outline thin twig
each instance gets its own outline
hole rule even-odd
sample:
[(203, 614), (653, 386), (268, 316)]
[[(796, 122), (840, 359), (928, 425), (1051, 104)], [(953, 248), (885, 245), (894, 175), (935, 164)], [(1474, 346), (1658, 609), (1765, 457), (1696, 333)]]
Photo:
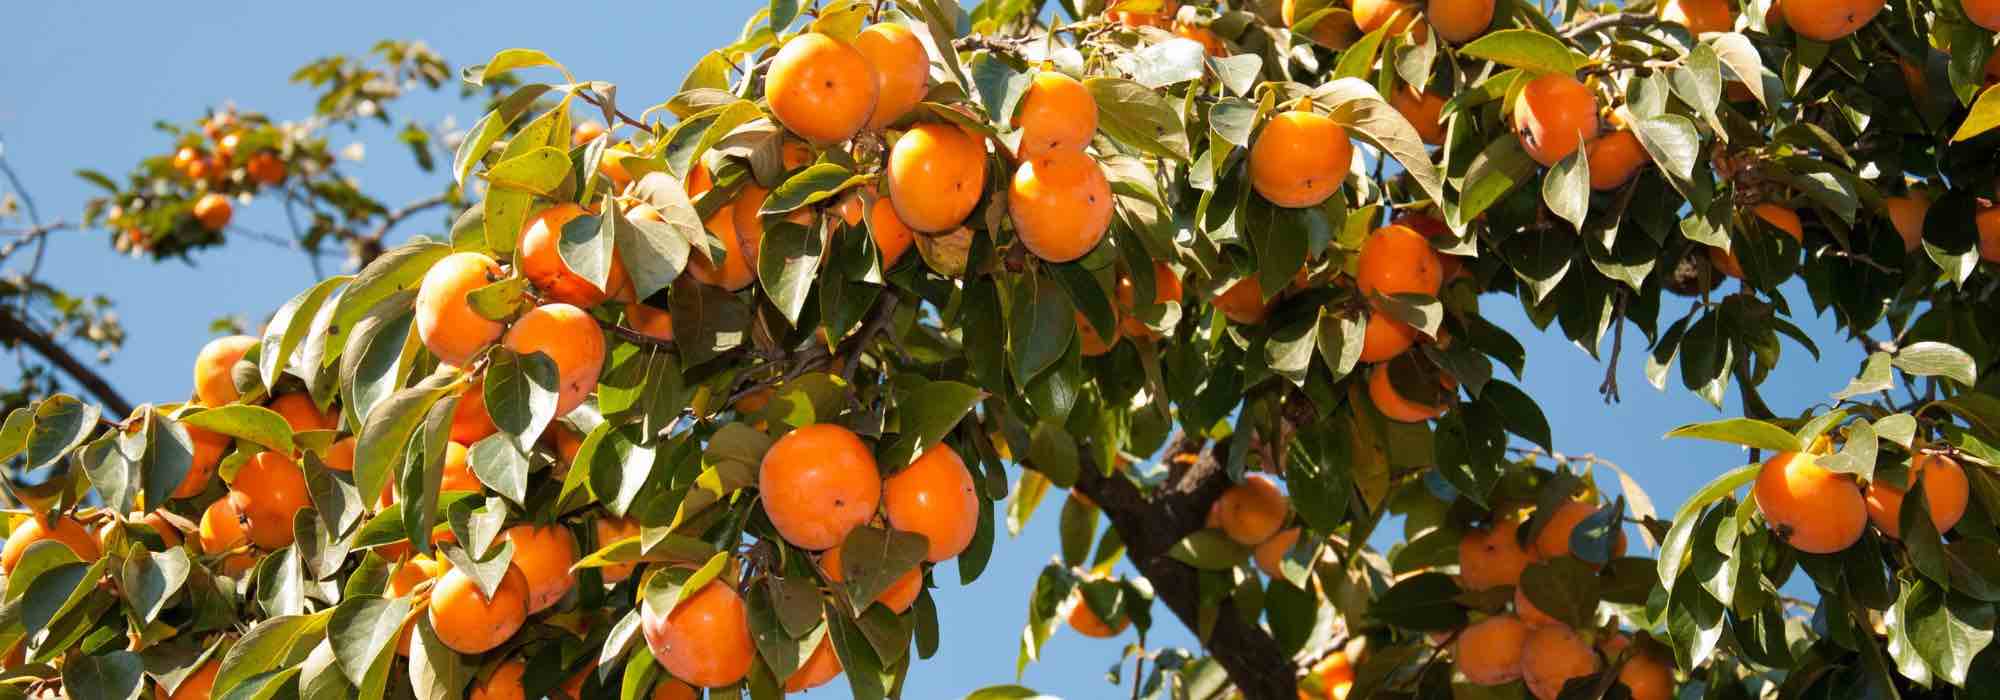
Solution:
[(0, 337), (21, 342), (72, 377), (86, 390), (98, 398), (111, 413), (122, 416), (132, 413), (132, 405), (102, 376), (78, 359), (53, 338), (30, 325), (23, 317), (18, 317), (10, 310), (0, 307)]
[[(12, 189), (21, 201), (31, 226), (41, 229), (42, 225), (34, 199), (22, 184), (20, 179), (6, 159), (5, 137), (0, 137), (0, 174), (4, 174)], [(35, 238), (36, 246), (34, 256), (24, 277), (23, 288), (31, 288), (44, 259), (47, 247), (47, 235)], [(26, 293), (20, 297), (20, 310), (25, 315), (29, 297)]]
[(1619, 13), (1599, 16), (1563, 28), (1559, 33), (1563, 38), (1573, 38), (1589, 33), (1622, 26), (1643, 26), (1660, 22), (1657, 16), (1645, 13)]
[(17, 237), (0, 246), (0, 261), (8, 258), (21, 246), (31, 242), (37, 242), (50, 233), (77, 228), (73, 225), (59, 220), (49, 224), (36, 226), (20, 231)]
[(415, 201), (387, 213), (376, 229), (365, 237), (366, 241), (380, 243), (391, 229), (406, 219), (417, 214), (450, 203), (449, 192), (436, 195)]
[[(618, 120), (643, 132), (650, 132), (651, 128), (645, 123), (629, 116), (621, 110), (614, 110), (614, 114)], [(604, 109), (604, 103), (593, 94), (587, 91), (577, 91), (577, 96), (587, 102), (600, 109)]]
[(862, 327), (847, 343), (850, 349), (843, 361), (841, 373), (844, 380), (851, 381), (861, 356), (877, 335), (883, 332), (892, 320), (900, 298), (893, 294), (887, 294), (879, 301)]
[(1622, 340), (1625, 321), (1627, 297), (1622, 288), (1617, 292), (1612, 322), (1614, 329), (1614, 342), (1611, 354), (1607, 362), (1605, 377), (1599, 389), (1607, 404), (1616, 404), (1620, 399), (1617, 371), (1622, 351)]

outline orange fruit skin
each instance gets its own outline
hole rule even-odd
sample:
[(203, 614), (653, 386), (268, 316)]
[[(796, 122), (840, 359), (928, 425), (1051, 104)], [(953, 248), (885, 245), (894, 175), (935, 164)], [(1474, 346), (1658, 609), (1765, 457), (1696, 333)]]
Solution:
[(1201, 44), (1206, 55), (1214, 57), (1225, 57), (1231, 54), (1220, 38), (1210, 27), (1176, 19), (1172, 24), (1172, 31), (1175, 35), (1195, 41)]
[(1365, 295), (1414, 293), (1435, 296), (1443, 282), (1442, 260), (1424, 235), (1406, 226), (1391, 224), (1373, 232), (1364, 243), (1358, 257), (1355, 277), (1358, 289)]
[(1964, 0), (1961, 6), (1968, 20), (1984, 29), (1991, 31), (2000, 31), (2000, 3), (1993, 0)]
[(893, 529), (925, 535), (929, 541), (927, 561), (939, 562), (955, 557), (968, 546), (976, 531), (980, 509), (973, 479), (963, 460), (949, 445), (940, 442), (929, 447), (910, 465), (885, 480), (882, 489), (883, 508)]
[(1327, 116), (1303, 111), (1288, 111), (1275, 114), (1254, 140), (1249, 155), (1249, 167), (1253, 188), (1268, 201), (1280, 207), (1295, 208), (1317, 206), (1340, 188), (1352, 161), (1352, 146), (1344, 129)]
[(1596, 98), (1589, 89), (1569, 75), (1551, 74), (1536, 78), (1528, 83), (1513, 104), (1512, 125), (1522, 145), (1529, 155), (1544, 166), (1553, 166), (1576, 151), (1581, 145), (1595, 138), (1599, 132)]
[[(921, 566), (913, 566), (873, 600), (898, 614), (907, 611), (921, 593), (923, 588), (923, 572)], [(844, 583), (845, 577), (841, 568), (842, 554), (842, 545), (837, 545), (823, 552), (820, 558), (820, 566), (829, 581), (833, 583)]]
[[(1571, 555), (1571, 535), (1576, 527), (1598, 510), (1594, 504), (1571, 500), (1564, 502), (1548, 520), (1535, 540), (1535, 552), (1540, 558), (1550, 559)], [(1620, 530), (1615, 537), (1612, 553), (1613, 557), (1622, 555), (1625, 548), (1625, 535)]]
[(1301, 530), (1295, 526), (1283, 530), (1255, 546), (1253, 553), (1253, 559), (1261, 571), (1274, 580), (1283, 578), (1282, 561), (1298, 540)]
[(1084, 636), (1101, 639), (1115, 637), (1128, 627), (1130, 623), (1129, 619), (1120, 620), (1116, 627), (1109, 625), (1090, 609), (1080, 593), (1073, 595), (1073, 606), (1067, 618), (1068, 625)]
[(1488, 529), (1468, 531), (1460, 540), (1458, 550), (1460, 569), (1459, 581), (1466, 590), (1484, 590), (1496, 587), (1518, 585), (1522, 572), (1534, 559), (1533, 554), (1519, 544), (1517, 537), (1520, 521), (1514, 518), (1501, 518)]
[(14, 529), (0, 549), (0, 573), (11, 573), (32, 544), (51, 539), (64, 545), (83, 562), (92, 562), (99, 558), (101, 552), (98, 541), (81, 523), (71, 516), (52, 515), (32, 517)]
[[(1949, 532), (1963, 516), (1968, 505), (1969, 485), (1965, 471), (1957, 462), (1946, 456), (1924, 453), (1913, 458), (1910, 479), (1913, 484), (1921, 473), (1925, 486), (1926, 503), (1934, 526), (1940, 534)], [(1865, 499), (1870, 520), (1887, 536), (1900, 539), (1900, 509), (1907, 491), (1880, 479), (1870, 482), (1866, 492)]]
[(759, 489), (767, 516), (786, 541), (805, 550), (823, 551), (841, 543), (850, 531), (874, 516), (882, 496), (882, 481), (872, 453), (854, 432), (834, 424), (815, 424), (799, 428), (778, 439), (767, 452), (759, 467)]
[(193, 208), (194, 215), (202, 227), (210, 231), (220, 231), (228, 225), (233, 215), (233, 207), (227, 197), (219, 193), (209, 193), (198, 199)]
[(275, 186), (283, 183), (287, 176), (287, 168), (283, 161), (273, 154), (268, 152), (261, 152), (251, 157), (246, 166), (246, 170), (253, 180), (264, 186)]
[(1979, 250), (1982, 261), (2000, 263), (2000, 206), (1981, 208), (1974, 217), (1979, 236)]
[(1246, 546), (1256, 546), (1275, 536), (1284, 524), (1290, 513), (1290, 499), (1279, 490), (1274, 480), (1262, 474), (1249, 474), (1242, 483), (1232, 485), (1219, 497), (1212, 507), (1213, 516), (1220, 527), (1231, 539)]
[(1909, 195), (1884, 198), (1884, 208), (1895, 230), (1903, 240), (1906, 253), (1914, 252), (1921, 247), (1924, 225), (1930, 203), (1929, 198), (1919, 191), (1912, 191)]
[(502, 323), (484, 318), (472, 309), (465, 295), (505, 276), (492, 259), (478, 253), (460, 252), (446, 256), (427, 271), (420, 285), (416, 301), (416, 320), (419, 334), (427, 349), (443, 363), (464, 367), (483, 349), (498, 339), (505, 328)]
[(468, 460), (469, 451), (466, 445), (454, 441), (447, 443), (440, 484), (440, 491), (457, 491), (478, 492), (483, 491), (483, 484), (472, 470)]
[(1423, 143), (1430, 145), (1442, 145), (1446, 130), (1441, 117), (1446, 100), (1442, 97), (1428, 92), (1419, 92), (1406, 85), (1402, 90), (1396, 91), (1389, 99), (1390, 105), (1408, 121), (1417, 132)]
[(486, 407), (483, 395), (483, 378), (477, 378), (470, 381), (461, 395), (453, 415), (450, 431), (450, 437), (452, 441), (470, 445), (498, 431)]
[(225, 435), (183, 423), (184, 428), (190, 436), (192, 444), (192, 456), (190, 469), (170, 497), (178, 499), (192, 497), (204, 492), (232, 439)]
[(1356, 25), (1364, 33), (1372, 32), (1386, 25), (1391, 28), (1386, 33), (1390, 35), (1409, 33), (1411, 39), (1420, 42), (1425, 38), (1426, 26), (1420, 19), (1420, 11), (1416, 5), (1400, 0), (1352, 0), (1351, 7)]
[(823, 636), (821, 641), (810, 655), (784, 682), (783, 689), (785, 693), (801, 692), (824, 685), (840, 674), (842, 667), (833, 649), (830, 636)]
[[(1136, 296), (1135, 287), (1130, 278), (1120, 278), (1115, 290), (1116, 307), (1121, 316), (1119, 326), (1122, 334), (1126, 337), (1138, 339), (1158, 337), (1157, 333), (1136, 316)], [(1154, 262), (1154, 276), (1155, 291), (1151, 306), (1180, 301), (1184, 291), (1181, 281), (1172, 268), (1162, 262)]]
[[(1759, 203), (1752, 208), (1752, 213), (1765, 222), (1789, 235), (1797, 241), (1803, 244), (1803, 234), (1802, 221), (1795, 211), (1787, 207), (1770, 203)], [(1744, 278), (1740, 263), (1732, 252), (1712, 247), (1708, 251), (1711, 260), (1718, 269), (1728, 276), (1739, 279)]]
[(1786, 451), (1765, 461), (1753, 488), (1758, 507), (1768, 524), (1795, 548), (1808, 553), (1829, 554), (1844, 550), (1859, 540), (1868, 522), (1865, 503), (1861, 490), (1848, 478), (1817, 465), (1814, 456)]
[(1614, 190), (1630, 181), (1637, 172), (1650, 158), (1632, 131), (1622, 129), (1610, 133), (1590, 143), (1587, 149), (1592, 189), (1598, 191)]
[(219, 672), (221, 660), (213, 657), (193, 673), (183, 679), (172, 694), (167, 693), (156, 684), (153, 688), (153, 697), (157, 700), (208, 700)]
[(811, 31), (787, 41), (773, 58), (766, 80), (766, 95), (772, 113), (786, 129), (807, 139), (821, 144), (845, 141), (860, 131), (869, 121), (877, 106), (878, 79), (867, 57), (852, 46), (826, 34)]
[(1061, 263), (1079, 259), (1095, 248), (1108, 230), (1112, 214), (1111, 190), (1101, 168), (1092, 157), (1079, 150), (1059, 149), (1044, 152), (1023, 163), (1017, 170), (1010, 186), (1008, 208), (1020, 239), (1030, 252), (1047, 261)]
[(1022, 132), (1018, 155), (1024, 162), (1051, 151), (1081, 149), (1089, 144), (1097, 126), (1098, 116), (1094, 97), (1080, 81), (1057, 71), (1045, 70), (1036, 73), (1011, 123)]
[(172, 159), (173, 168), (184, 172), (193, 164), (203, 159), (204, 155), (201, 151), (193, 147), (184, 146), (178, 149)]
[(1661, 7), (1661, 18), (1665, 21), (1681, 24), (1696, 36), (1707, 33), (1730, 31), (1734, 25), (1734, 14), (1729, 0), (1667, 0)]
[(1359, 358), (1360, 362), (1375, 363), (1386, 361), (1404, 353), (1414, 345), (1419, 334), (1415, 327), (1390, 317), (1387, 313), (1377, 311), (1369, 315), (1364, 332), (1363, 346)]
[[(1354, 23), (1352, 13), (1334, 13), (1322, 17), (1306, 33), (1314, 41), (1336, 50), (1347, 48), (1360, 38), (1361, 32)], [(1307, 18), (1297, 13), (1297, 0), (1283, 0), (1281, 8), (1281, 17), (1288, 28), (1295, 27), (1299, 21)]]
[[(153, 530), (166, 548), (178, 548), (182, 542), (181, 532), (157, 512), (159, 511), (144, 514), (134, 513), (137, 521), (134, 526), (142, 525)], [(100, 551), (110, 549), (109, 540), (114, 530), (125, 527), (114, 521), (108, 520), (95, 532), (95, 538), (100, 546)]]
[(327, 451), (323, 456), (324, 465), (334, 470), (351, 472), (354, 465), (354, 459), (357, 440), (356, 436), (348, 436), (336, 441), (330, 445)]
[(433, 587), (427, 614), (440, 642), (455, 651), (465, 654), (480, 654), (500, 646), (519, 630), (527, 616), (528, 585), (519, 567), (510, 565), (491, 598), (484, 596), (475, 581), (462, 571), (454, 568), (443, 574)]
[(576, 124), (573, 130), (572, 146), (579, 146), (594, 140), (606, 133), (605, 125), (594, 120), (586, 120)]
[(277, 396), (266, 406), (284, 418), (293, 432), (299, 432), (321, 430), (334, 430), (337, 426), (337, 416), (322, 412), (317, 407), (309, 395), (301, 392), (295, 392)]
[(866, 125), (867, 129), (878, 130), (897, 121), (918, 103), (927, 92), (930, 75), (930, 59), (922, 43), (906, 25), (890, 22), (883, 22), (864, 28), (854, 41), (854, 48), (862, 54), (874, 71), (877, 83), (877, 98), (874, 110)]
[(869, 232), (877, 247), (882, 269), (886, 270), (892, 267), (913, 244), (914, 233), (897, 215), (893, 203), (887, 198), (879, 198), (870, 209), (867, 218)]
[[(1152, 12), (1133, 10), (1118, 11), (1114, 10), (1107, 10), (1107, 16), (1114, 21), (1129, 27), (1137, 27), (1148, 26), (1158, 28), (1165, 28), (1169, 20), (1177, 14), (1179, 6), (1178, 0), (1161, 0), (1156, 11)], [(1121, 4), (1115, 0), (1107, 4), (1114, 6)]]
[[(1668, 663), (1641, 652), (1629, 658), (1618, 673), (1618, 682), (1626, 687), (1633, 700), (1668, 700), (1674, 697), (1674, 671)], [(1630, 639), (1622, 633), (1600, 642), (1600, 649), (1607, 658), (1615, 658), (1631, 645)]]
[(1525, 592), (1525, 588), (1516, 586), (1514, 597), (1514, 605), (1517, 617), (1530, 627), (1537, 627), (1560, 624), (1556, 619), (1537, 608), (1527, 596)]
[(584, 308), (591, 308), (629, 288), (630, 282), (618, 254), (614, 250), (605, 288), (601, 288), (573, 270), (561, 257), (558, 247), (564, 225), (586, 214), (582, 208), (572, 203), (561, 203), (542, 210), (528, 219), (521, 232), (518, 243), (519, 269), (547, 299)]
[(1257, 325), (1269, 316), (1270, 306), (1263, 298), (1263, 292), (1257, 278), (1253, 275), (1242, 279), (1228, 287), (1213, 300), (1212, 304), (1232, 322), (1245, 325)]
[(712, 581), (668, 613), (662, 615), (648, 599), (641, 604), (642, 632), (654, 656), (671, 675), (693, 686), (712, 688), (733, 684), (748, 675), (754, 653), (743, 600), (731, 586), (719, 581)]
[(234, 503), (228, 498), (221, 498), (210, 504), (204, 511), (199, 521), (198, 542), (203, 553), (212, 555), (219, 554), (249, 544), (249, 539), (243, 521)]
[[(1352, 661), (1344, 651), (1334, 651), (1313, 665), (1310, 674), (1317, 676), (1326, 693), (1320, 697), (1332, 700), (1344, 699), (1349, 691), (1345, 688), (1351, 685), (1355, 677)], [(1301, 691), (1300, 697), (1305, 700), (1312, 700)]]
[(958, 227), (977, 205), (984, 192), (986, 172), (986, 154), (984, 141), (954, 124), (925, 123), (914, 126), (897, 139), (891, 150), (886, 174), (889, 197), (901, 221), (917, 233), (943, 233)]
[(1564, 683), (1571, 679), (1584, 677), (1597, 672), (1601, 665), (1597, 652), (1570, 628), (1558, 625), (1535, 628), (1528, 633), (1522, 652), (1522, 677), (1533, 694), (1540, 700), (1553, 700), (1559, 695)]
[(206, 344), (198, 353), (193, 372), (196, 399), (199, 404), (210, 407), (217, 407), (233, 403), (239, 396), (232, 377), (232, 368), (252, 348), (259, 342), (256, 338), (244, 335), (234, 335), (215, 339)]
[[(439, 578), (449, 566), (448, 562), (436, 560), (420, 555), (404, 562), (396, 568), (390, 579), (386, 592), (389, 597), (407, 597), (419, 584)], [(405, 625), (399, 635), (397, 653), (402, 656), (408, 657), (414, 625)]]
[(546, 354), (556, 366), (559, 388), (556, 416), (566, 415), (582, 403), (596, 387), (605, 357), (605, 343), (602, 332), (594, 320), (583, 310), (569, 304), (553, 303), (535, 308), (522, 315), (507, 332), (502, 341), (506, 348), (523, 355), (539, 352)]
[(1884, 0), (1788, 0), (1778, 5), (1784, 16), (1785, 24), (1798, 34), (1819, 41), (1835, 41), (1854, 33), (1873, 19), (1885, 5)]
[(704, 223), (707, 230), (722, 242), (724, 250), (724, 259), (720, 267), (710, 260), (705, 246), (697, 246), (688, 260), (687, 272), (701, 283), (733, 291), (745, 288), (755, 281), (755, 272), (744, 253), (743, 240), (737, 236), (736, 211), (741, 208), (742, 198), (740, 193), (738, 198), (717, 209)]
[(1495, 6), (1494, 0), (1457, 0), (1444, 2), (1431, 2), (1427, 7), (1427, 14), (1431, 25), (1441, 39), (1453, 43), (1463, 43), (1484, 34), (1493, 21)]
[(543, 525), (521, 524), (508, 529), (501, 537), (515, 545), (513, 564), (520, 568), (528, 583), (528, 612), (532, 614), (545, 610), (561, 600), (576, 584), (575, 578), (570, 570), (577, 560), (576, 542), (571, 532), (558, 524)]
[[(630, 518), (612, 518), (606, 517), (595, 520), (594, 526), (598, 547), (602, 548), (627, 538), (638, 536), (641, 530), (637, 521)], [(598, 570), (604, 584), (614, 584), (624, 581), (633, 573), (638, 564), (635, 562), (602, 567)]]
[(1378, 365), (1370, 371), (1369, 384), (1369, 394), (1377, 409), (1391, 420), (1408, 423), (1423, 422), (1442, 416), (1446, 409), (1445, 405), (1427, 406), (1406, 399), (1396, 392), (1385, 366)]
[(649, 700), (697, 700), (697, 693), (692, 687), (675, 678), (665, 678), (654, 688)]
[(525, 700), (522, 678), (526, 669), (525, 664), (517, 659), (509, 659), (493, 669), (489, 676), (475, 684), (469, 696), (469, 700)]
[(1531, 629), (1520, 620), (1510, 615), (1497, 615), (1469, 625), (1461, 633), (1455, 645), (1454, 662), (1459, 672), (1471, 683), (1490, 686), (1510, 683), (1520, 678), (1522, 673), (1522, 655)]
[(297, 463), (281, 454), (269, 451), (256, 454), (239, 468), (232, 483), (230, 496), (245, 521), (252, 541), (262, 549), (275, 549), (289, 545), (294, 541), (293, 518), (295, 513), (311, 506), (305, 479)]
[(1109, 342), (1103, 339), (1099, 333), (1089, 322), (1086, 316), (1079, 311), (1075, 315), (1081, 355), (1085, 357), (1094, 357), (1101, 356), (1107, 353), (1114, 347), (1118, 338), (1115, 334)]
[(669, 342), (673, 340), (673, 328), (671, 315), (665, 310), (641, 303), (631, 303), (625, 307), (625, 321), (631, 328), (646, 336)]

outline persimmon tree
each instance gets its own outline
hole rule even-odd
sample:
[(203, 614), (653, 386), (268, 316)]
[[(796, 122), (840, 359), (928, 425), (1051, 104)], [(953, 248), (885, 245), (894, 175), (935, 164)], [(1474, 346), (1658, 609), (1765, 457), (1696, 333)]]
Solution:
[[(0, 429), (13, 499), (0, 626), (6, 693), (77, 696), (772, 697), (837, 681), (856, 697), (894, 697), (951, 616), (928, 592), (988, 575), (990, 551), (1052, 496), (1062, 499), (1059, 553), (1034, 581), (1017, 663), (1032, 663), (1056, 629), (1135, 640), (1112, 668), (1135, 697), (1969, 697), (2000, 676), (1992, 639), (2000, 591), (2000, 397), (1995, 396), (2000, 241), (1991, 1), (1698, 0), (1599, 8), (1465, 0), (1006, 2), (777, 2), (691, 68), (678, 93), (633, 115), (612, 83), (573, 75), (545, 52), (507, 48), (460, 77), (489, 110), (456, 141), (440, 206), (461, 204), (446, 236), (383, 242), (402, 215), (340, 185), (321, 144), (241, 115), (149, 162), (88, 212), (125, 249), (180, 256), (220, 241), (231, 198), (329, 209), (313, 230), (358, 249), (358, 272), (322, 278), (276, 309), (258, 334), (220, 337), (196, 353), (193, 394), (117, 414), (61, 393), (14, 410)], [(1566, 454), (1520, 378), (1530, 358), (1480, 304), (1517, 304), (1531, 322), (1601, 357), (1608, 400), (1625, 361), (1720, 406), (1733, 390), (1747, 415), (1667, 430), (1750, 450), (1669, 514), (1614, 464)], [(1860, 342), (1870, 354), (1845, 387), (1808, 407), (1771, 407), (1758, 391), (1787, 350), (1816, 358), (1823, 342)], [(332, 59), (300, 74), (327, 87), (321, 114), (376, 115), (354, 64)], [(390, 43), (379, 57), (442, 88), (441, 62)], [(1201, 648), (1149, 646), (1148, 631), (1173, 617)], [(1829, 315), (1845, 338), (1813, 338), (1793, 322), (1802, 312)], [(996, 685), (972, 697), (1024, 697), (1032, 690)], [(1383, 552), (1368, 544), (1398, 524), (1402, 541)]]

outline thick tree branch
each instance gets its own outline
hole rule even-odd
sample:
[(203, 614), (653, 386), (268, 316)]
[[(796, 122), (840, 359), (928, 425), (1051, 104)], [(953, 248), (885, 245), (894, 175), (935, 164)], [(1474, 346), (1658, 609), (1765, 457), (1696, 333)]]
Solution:
[[(1203, 527), (1209, 505), (1231, 484), (1220, 462), (1206, 457), (1182, 468), (1149, 496), (1130, 480), (1117, 475), (1106, 477), (1093, 467), (1086, 466), (1076, 486), (1105, 512), (1127, 546), (1128, 557), (1153, 586), (1156, 594), (1190, 630), (1199, 629), (1204, 607), (1199, 571), (1168, 556), (1168, 551), (1186, 535)], [(1245, 621), (1233, 602), (1225, 599), (1215, 611), (1215, 623), (1204, 644), (1248, 700), (1294, 700), (1297, 696), (1297, 666), (1263, 628)]]
[(0, 306), (0, 338), (25, 344), (69, 375), (99, 400), (110, 413), (120, 416), (131, 415), (133, 406), (99, 374), (79, 360), (54, 339), (32, 327), (10, 309)]

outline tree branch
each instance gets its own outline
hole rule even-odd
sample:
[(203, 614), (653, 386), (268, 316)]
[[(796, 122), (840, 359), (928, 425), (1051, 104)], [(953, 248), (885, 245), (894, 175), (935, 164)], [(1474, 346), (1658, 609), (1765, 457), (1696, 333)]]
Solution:
[[(1231, 484), (1221, 464), (1212, 458), (1202, 458), (1147, 495), (1130, 480), (1119, 475), (1103, 476), (1099, 469), (1086, 464), (1076, 486), (1105, 512), (1127, 546), (1128, 558), (1151, 583), (1157, 595), (1190, 630), (1199, 630), (1207, 604), (1202, 600), (1200, 572), (1168, 556), (1169, 550), (1189, 533), (1203, 527), (1209, 505)], [(1250, 700), (1294, 700), (1297, 696), (1297, 667), (1271, 636), (1259, 626), (1245, 621), (1232, 600), (1214, 606), (1214, 626), (1202, 643), (1227, 672), (1244, 697)], [(1182, 441), (1181, 452), (1198, 448), (1199, 443)]]
[(1573, 38), (1589, 33), (1621, 26), (1641, 26), (1660, 22), (1657, 16), (1645, 13), (1619, 13), (1599, 16), (1562, 28), (1559, 33), (1564, 38)]
[(365, 239), (379, 244), (392, 228), (411, 216), (450, 203), (448, 193), (443, 193), (412, 202), (387, 213), (383, 221)]
[(0, 338), (24, 343), (76, 380), (82, 387), (98, 398), (111, 413), (121, 416), (131, 415), (133, 406), (99, 374), (79, 360), (54, 339), (32, 327), (10, 309), (0, 306)]

